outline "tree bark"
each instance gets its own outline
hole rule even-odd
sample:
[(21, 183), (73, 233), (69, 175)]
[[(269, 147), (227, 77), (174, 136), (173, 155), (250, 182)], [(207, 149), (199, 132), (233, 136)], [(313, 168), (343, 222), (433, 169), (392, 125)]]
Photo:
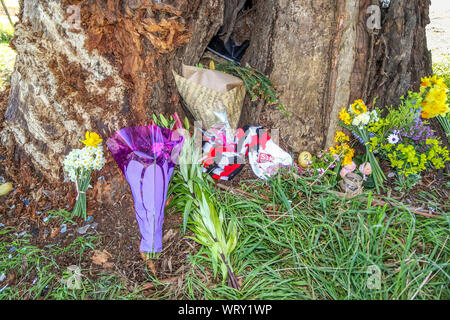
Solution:
[[(181, 63), (194, 64), (198, 62), (207, 44), (223, 23), (225, 0), (177, 0), (154, 2), (147, 0), (21, 0), (22, 9), (13, 44), (19, 54), (12, 78), (5, 128), (0, 134), (1, 141), (19, 154), (30, 157), (48, 178), (60, 179), (62, 158), (77, 142), (84, 130), (98, 131), (104, 138), (124, 126), (148, 124), (152, 112), (182, 112), (171, 69), (179, 70)], [(253, 0), (254, 25), (251, 34), (251, 44), (243, 60), (268, 75), (281, 92), (281, 101), (292, 115), (288, 120), (277, 110), (263, 109), (262, 120), (267, 127), (280, 130), (280, 137), (292, 151), (316, 151), (331, 144), (337, 126), (339, 110), (355, 99), (362, 98), (369, 104), (377, 97), (377, 106), (393, 105), (409, 90), (418, 88), (421, 77), (431, 73), (431, 58), (426, 46), (425, 26), (429, 22), (428, 15), (429, 0), (391, 1), (390, 7), (382, 10), (381, 30), (375, 35), (367, 30), (367, 7), (373, 3), (379, 5), (379, 0)], [(67, 11), (72, 4), (81, 7), (81, 29), (75, 31), (68, 21)], [(249, 104), (244, 108), (241, 124), (251, 124), (257, 109)]]
[[(35, 165), (49, 178), (55, 180), (60, 179), (61, 165), (64, 155), (75, 146), (85, 130), (97, 131), (105, 138), (124, 126), (149, 124), (153, 112), (177, 112), (183, 114), (171, 72), (172, 68), (178, 71), (182, 63), (193, 64), (199, 60), (206, 46), (222, 24), (224, 0), (178, 0), (155, 3), (149, 0), (21, 0), (20, 22), (16, 25), (15, 36), (12, 43), (18, 54), (11, 82), (11, 91), (5, 117), (7, 125), (1, 134), (2, 142), (22, 155), (30, 156)], [(74, 28), (74, 21), (69, 21), (73, 13), (72, 4), (80, 8), (81, 29)]]

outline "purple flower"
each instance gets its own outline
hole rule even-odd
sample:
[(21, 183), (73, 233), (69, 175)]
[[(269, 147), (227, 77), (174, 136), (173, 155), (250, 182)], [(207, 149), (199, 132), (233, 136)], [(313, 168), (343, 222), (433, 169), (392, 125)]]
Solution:
[(358, 135), (354, 132), (352, 130), (353, 135), (361, 142), (361, 144), (365, 145), (365, 141)]
[(416, 144), (420, 144), (425, 143), (427, 139), (432, 138), (434, 137), (434, 133), (433, 131), (429, 126), (425, 125), (421, 118), (419, 117), (414, 120), (414, 124), (409, 128), (403, 128), (399, 130), (398, 129), (399, 135), (402, 141), (404, 137), (405, 138), (408, 138), (413, 140)]

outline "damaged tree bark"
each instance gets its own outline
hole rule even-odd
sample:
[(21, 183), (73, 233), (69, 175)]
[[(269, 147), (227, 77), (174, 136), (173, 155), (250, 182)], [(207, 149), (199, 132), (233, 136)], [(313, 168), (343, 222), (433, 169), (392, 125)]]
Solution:
[[(224, 0), (167, 1), (163, 4), (145, 0), (21, 0), (20, 22), (16, 24), (15, 37), (12, 44), (18, 53), (17, 60), (11, 83), (11, 90), (6, 116), (6, 129), (1, 133), (2, 143), (22, 154), (30, 156), (34, 163), (49, 178), (55, 180), (60, 179), (62, 158), (77, 144), (85, 129), (98, 132), (105, 138), (120, 128), (131, 125), (149, 124), (153, 112), (182, 112), (171, 69), (179, 70), (182, 63), (193, 64), (199, 60), (206, 46), (222, 24)], [(77, 15), (80, 19), (78, 26)]]
[[(19, 154), (29, 156), (49, 179), (60, 179), (62, 158), (77, 142), (85, 129), (97, 131), (104, 137), (125, 126), (146, 124), (150, 121), (152, 112), (182, 112), (171, 71), (178, 71), (182, 63), (193, 65), (198, 62), (206, 46), (224, 22), (225, 0), (173, 0), (165, 1), (137, 0), (21, 0), (20, 22), (16, 26), (16, 35), (12, 43), (19, 53), (12, 79), (5, 129), (0, 133), (1, 141)], [(426, 46), (425, 26), (428, 22), (429, 0), (392, 1), (389, 8), (381, 10), (382, 20), (381, 29), (376, 35), (367, 31), (368, 5), (379, 4), (379, 0), (253, 0), (253, 24), (251, 32), (251, 44), (243, 60), (268, 75), (281, 92), (281, 101), (292, 115), (288, 120), (277, 110), (265, 109), (262, 115), (264, 124), (270, 128), (280, 129), (280, 137), (292, 151), (316, 151), (331, 143), (337, 124), (339, 109), (361, 97), (369, 104), (377, 97), (377, 106), (396, 104), (400, 96), (419, 86), (420, 78), (431, 73), (431, 58)], [(256, 108), (246, 105), (240, 124), (252, 124)], [(75, 28), (71, 20), (75, 8), (80, 8), (81, 28)], [(231, 3), (242, 7), (243, 1), (234, 0), (227, 3), (227, 12), (235, 12), (229, 8)], [(232, 25), (234, 14), (225, 18)]]

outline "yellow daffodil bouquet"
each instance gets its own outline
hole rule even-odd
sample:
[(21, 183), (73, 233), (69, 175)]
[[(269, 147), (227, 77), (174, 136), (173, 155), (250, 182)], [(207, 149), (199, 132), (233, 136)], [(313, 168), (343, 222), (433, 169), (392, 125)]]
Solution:
[(86, 192), (89, 187), (91, 179), (91, 174), (93, 170), (101, 170), (105, 163), (106, 162), (103, 153), (103, 149), (101, 145), (102, 140), (97, 133), (86, 132), (85, 140), (79, 140), (86, 146), (82, 149), (73, 149), (66, 157), (64, 161), (64, 170), (68, 176), (69, 179), (75, 183), (77, 194), (76, 203), (71, 216), (83, 217), (86, 221)]
[(422, 118), (427, 119), (436, 117), (442, 126), (449, 139), (450, 132), (450, 123), (449, 118), (450, 114), (449, 101), (448, 97), (450, 92), (449, 89), (442, 78), (438, 78), (436, 75), (432, 77), (425, 77), (421, 79), (420, 93), (423, 97), (421, 113)]
[(374, 154), (374, 150), (370, 146), (372, 136), (368, 128), (372, 125), (379, 122), (380, 120), (377, 110), (369, 111), (363, 100), (357, 100), (347, 108), (343, 108), (339, 113), (340, 125), (345, 128), (351, 131), (356, 138), (366, 147), (366, 153), (364, 162), (369, 162), (372, 169), (372, 176), (378, 193), (380, 187), (384, 189), (383, 183), (386, 178), (378, 163), (377, 159)]

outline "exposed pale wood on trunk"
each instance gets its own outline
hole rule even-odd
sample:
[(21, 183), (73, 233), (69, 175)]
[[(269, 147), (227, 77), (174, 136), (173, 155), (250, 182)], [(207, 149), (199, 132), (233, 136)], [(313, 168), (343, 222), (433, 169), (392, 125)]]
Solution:
[(356, 52), (355, 50), (357, 34), (356, 26), (358, 21), (359, 9), (359, 0), (337, 0), (337, 19), (336, 26), (337, 32), (333, 42), (333, 47), (331, 53), (331, 71), (329, 89), (329, 99), (326, 104), (330, 111), (325, 114), (328, 125), (326, 139), (326, 147), (330, 147), (334, 142), (333, 138), (338, 127), (339, 117), (338, 119), (339, 110), (348, 104), (350, 99), (351, 85), (350, 81), (355, 61)]

